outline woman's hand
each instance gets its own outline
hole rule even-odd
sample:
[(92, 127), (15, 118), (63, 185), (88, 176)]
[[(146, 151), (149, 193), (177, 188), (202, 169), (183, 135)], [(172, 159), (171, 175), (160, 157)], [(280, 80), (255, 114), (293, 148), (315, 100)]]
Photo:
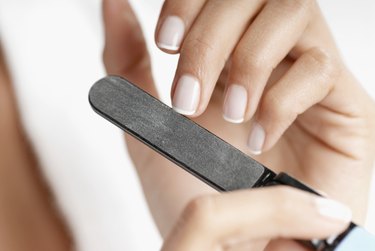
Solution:
[(346, 228), (351, 218), (351, 213), (348, 208), (334, 201), (325, 199), (287, 187), (268, 188), (254, 189), (250, 191), (241, 191), (219, 195), (201, 197), (190, 202), (183, 212), (164, 244), (163, 251), (195, 250), (236, 250), (240, 247), (244, 250), (263, 250), (267, 244), (266, 240), (274, 239), (266, 250), (306, 250), (300, 244), (285, 239), (301, 239), (306, 240), (327, 238), (329, 236), (338, 234)]
[[(353, 99), (355, 95), (363, 95), (357, 83), (345, 68), (316, 2), (312, 0), (260, 0), (250, 1), (246, 0), (228, 1), (204, 0), (166, 0), (161, 13), (156, 33), (156, 41), (159, 48), (169, 53), (180, 53), (180, 58), (172, 90), (172, 103), (175, 110), (183, 114), (195, 117), (200, 115), (206, 110), (211, 100), (216, 98), (211, 95), (215, 89), (221, 89), (225, 96), (223, 104), (223, 118), (232, 123), (242, 123), (252, 120), (248, 142), (249, 151), (254, 154), (259, 154), (274, 147), (287, 130), (295, 126), (299, 127), (303, 134), (309, 134), (313, 140), (319, 140), (323, 146), (350, 158), (357, 159), (363, 155), (363, 149), (356, 149), (350, 144), (341, 144), (346, 140), (331, 134), (332, 128), (326, 125), (332, 120), (357, 118), (366, 114), (366, 102), (359, 104), (359, 100)], [(291, 136), (288, 149), (297, 144)], [(220, 82), (220, 76), (224, 72), (227, 80)]]
[[(368, 191), (374, 157), (374, 124), (375, 115), (373, 102), (342, 62), (326, 25), (315, 1), (263, 1), (167, 0), (163, 8), (156, 36), (159, 46), (181, 54), (172, 93), (175, 110), (193, 115), (195, 121), (243, 151), (249, 153), (261, 153), (256, 159), (275, 171), (284, 171), (351, 207), (356, 222), (363, 223), (366, 210)], [(215, 191), (131, 137), (126, 137), (129, 152), (135, 164), (153, 215), (163, 236), (167, 235), (188, 202), (194, 198)], [(150, 62), (140, 26), (127, 1), (117, 0), (104, 0), (104, 14), (106, 33), (104, 60), (108, 73), (122, 75), (153, 95), (157, 96), (152, 76)], [(222, 118), (224, 104), (224, 116), (229, 120), (240, 124), (229, 123)], [(169, 22), (172, 28), (164, 27)], [(175, 41), (168, 46), (168, 41)]]
[[(343, 64), (333, 39), (316, 2), (312, 0), (238, 0), (234, 1), (200, 0), (165, 0), (156, 31), (156, 43), (164, 52), (181, 54), (172, 88), (172, 105), (177, 112), (194, 117), (207, 113), (197, 119), (201, 124), (218, 133), (225, 139), (243, 150), (256, 155), (263, 153), (258, 159), (272, 169), (286, 171), (323, 190), (335, 197), (339, 196), (347, 203), (358, 201), (363, 206), (367, 196), (363, 184), (368, 182), (374, 154), (374, 105), (355, 79)], [(224, 121), (208, 114), (214, 111), (223, 114), (224, 119), (232, 123), (242, 123), (230, 130)], [(351, 190), (343, 196), (343, 189), (348, 185), (352, 187), (361, 186), (361, 192)], [(244, 139), (246, 131), (249, 131), (248, 141)]]
[[(242, 123), (254, 118), (256, 142), (249, 138), (249, 146), (251, 151), (258, 154), (265, 150), (269, 150), (298, 116), (314, 105), (321, 102), (328, 106), (336, 106), (343, 101), (329, 102), (342, 71), (342, 66), (333, 40), (315, 1), (311, 0), (238, 0), (234, 1), (200, 0), (166, 0), (161, 13), (156, 33), (156, 41), (159, 48), (169, 53), (180, 53), (180, 58), (172, 90), (173, 106), (178, 112), (196, 117), (200, 115), (206, 110), (215, 88), (226, 64), (228, 67), (223, 114), (225, 119), (233, 123)], [(272, 86), (269, 86), (270, 76), (283, 60), (288, 60), (289, 64), (277, 78)]]

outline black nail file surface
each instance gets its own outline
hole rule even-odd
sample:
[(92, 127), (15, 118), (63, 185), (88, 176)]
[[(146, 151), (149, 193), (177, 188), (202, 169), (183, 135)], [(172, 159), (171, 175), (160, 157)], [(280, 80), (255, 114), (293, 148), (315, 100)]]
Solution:
[[(272, 171), (189, 119), (177, 113), (172, 109), (126, 80), (119, 77), (109, 76), (98, 81), (91, 89), (89, 95), (89, 101), (95, 111), (105, 118), (163, 155), (178, 165), (219, 191), (228, 191), (272, 185), (288, 185), (311, 193), (318, 194), (310, 188), (286, 174), (282, 173), (277, 175)], [(375, 251), (375, 237), (353, 223), (352, 222), (348, 229), (339, 236), (325, 240), (317, 240), (302, 243), (315, 250), (322, 251)]]
[(95, 84), (90, 91), (89, 99), (92, 106), (97, 112), (130, 134), (137, 138), (210, 185), (221, 191), (229, 191), (254, 187), (258, 185), (263, 179), (272, 178), (275, 174), (237, 149), (187, 118), (175, 112), (169, 107), (132, 84), (118, 77), (108, 77)]

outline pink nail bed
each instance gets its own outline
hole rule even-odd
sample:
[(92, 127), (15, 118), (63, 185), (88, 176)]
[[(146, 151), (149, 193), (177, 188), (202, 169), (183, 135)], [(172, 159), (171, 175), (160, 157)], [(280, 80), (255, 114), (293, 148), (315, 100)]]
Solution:
[(198, 80), (194, 77), (190, 75), (183, 75), (177, 83), (175, 91), (173, 96), (172, 103), (173, 109), (178, 112), (185, 115), (193, 115), (196, 111), (199, 103), (200, 93), (200, 85)]
[(231, 85), (230, 85), (226, 93), (225, 99), (224, 100), (223, 115), (224, 119), (230, 122), (235, 123), (240, 123), (244, 121), (244, 117), (247, 105), (247, 92), (246, 88), (241, 85), (233, 84)]

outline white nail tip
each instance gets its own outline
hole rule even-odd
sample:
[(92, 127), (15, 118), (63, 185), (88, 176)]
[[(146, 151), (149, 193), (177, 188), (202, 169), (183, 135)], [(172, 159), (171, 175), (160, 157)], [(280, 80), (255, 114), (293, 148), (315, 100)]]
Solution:
[(252, 127), (249, 137), (248, 142), (248, 147), (250, 152), (255, 155), (258, 155), (262, 153), (262, 149), (264, 144), (266, 135), (265, 131), (261, 125), (255, 122)]
[(350, 222), (352, 218), (352, 214), (351, 209), (341, 203), (337, 202), (333, 200), (322, 198), (317, 198), (316, 200), (316, 204), (319, 212), (322, 216), (336, 220), (342, 221), (345, 222)]
[(250, 151), (249, 149), (250, 154), (255, 155), (259, 155), (263, 152), (261, 151), (254, 151), (250, 149)]
[(184, 36), (185, 30), (185, 26), (184, 22), (180, 17), (176, 16), (168, 16), (164, 21), (164, 22), (161, 27), (158, 35), (157, 44), (159, 47), (164, 49), (174, 51), (178, 50), (180, 46)]
[(178, 81), (176, 85), (175, 91), (172, 100), (172, 106), (174, 110), (184, 115), (193, 115), (196, 111), (198, 107), (200, 95), (200, 85), (198, 80), (194, 77), (190, 75), (183, 75)]
[(223, 108), (223, 113), (224, 119), (232, 123), (241, 123), (244, 121), (244, 117), (247, 105), (247, 91), (245, 87), (241, 85), (235, 84), (231, 84), (227, 90), (225, 96)]
[(234, 119), (230, 118), (225, 115), (223, 115), (223, 118), (227, 121), (231, 123), (238, 124), (242, 123), (244, 121), (243, 117), (242, 119)]
[(161, 43), (157, 43), (157, 45), (159, 48), (171, 51), (177, 51), (179, 50), (179, 46), (174, 46)]

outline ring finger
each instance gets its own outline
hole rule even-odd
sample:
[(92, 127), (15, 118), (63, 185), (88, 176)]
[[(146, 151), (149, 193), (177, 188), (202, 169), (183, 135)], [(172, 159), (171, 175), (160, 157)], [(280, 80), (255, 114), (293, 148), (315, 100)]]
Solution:
[[(208, 103), (215, 85), (224, 66), (231, 53), (250, 23), (252, 18), (258, 13), (263, 4), (263, 0), (252, 1), (244, 0), (237, 0), (235, 5), (230, 1), (216, 1), (212, 0), (206, 2), (197, 18), (189, 23), (195, 22), (184, 39), (183, 39), (180, 51), (180, 58), (172, 90), (172, 106), (179, 112), (186, 115), (192, 115), (197, 116), (204, 111)], [(188, 5), (181, 2), (178, 6), (182, 15)]]

